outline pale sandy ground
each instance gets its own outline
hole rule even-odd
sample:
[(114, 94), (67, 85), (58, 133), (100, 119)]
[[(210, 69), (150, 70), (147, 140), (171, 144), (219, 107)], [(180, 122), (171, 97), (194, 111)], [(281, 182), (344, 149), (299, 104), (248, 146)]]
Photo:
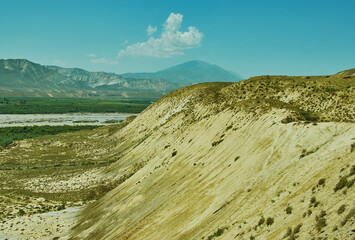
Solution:
[(71, 207), (64, 210), (37, 214), (30, 216), (17, 217), (13, 219), (8, 220), (4, 223), (0, 223), (0, 239), (52, 239), (56, 237), (60, 237), (57, 239), (68, 239), (68, 230), (75, 225), (75, 218), (78, 213), (84, 206), (78, 207)]
[(28, 179), (24, 179), (18, 182), (24, 186), (24, 189), (36, 192), (44, 192), (48, 193), (63, 192), (75, 190), (79, 190), (86, 189), (92, 186), (94, 186), (108, 179), (99, 174), (104, 168), (97, 168), (99, 169), (94, 169), (84, 172), (85, 173), (70, 174), (67, 176), (50, 176), (37, 178), (33, 178), (29, 180)]

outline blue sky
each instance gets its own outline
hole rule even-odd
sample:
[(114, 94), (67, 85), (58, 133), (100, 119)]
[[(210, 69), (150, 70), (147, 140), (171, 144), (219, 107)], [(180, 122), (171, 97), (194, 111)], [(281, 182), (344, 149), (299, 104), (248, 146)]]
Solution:
[(289, 75), (307, 75), (330, 74), (355, 67), (355, 0), (349, 0), (259, 0), (174, 0), (115, 0), (92, 0), (0, 0), (0, 58), (24, 58), (42, 64), (53, 64), (68, 67), (78, 67), (93, 71), (103, 71), (121, 73), (147, 71), (155, 71), (191, 60), (201, 60), (209, 62), (238, 73), (245, 77), (268, 74)]

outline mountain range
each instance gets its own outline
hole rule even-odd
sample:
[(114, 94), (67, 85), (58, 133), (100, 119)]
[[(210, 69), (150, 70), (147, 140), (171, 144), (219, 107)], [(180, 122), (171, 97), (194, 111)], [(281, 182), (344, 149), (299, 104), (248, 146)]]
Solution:
[(146, 97), (153, 98), (158, 98), (171, 91), (179, 88), (182, 86), (190, 85), (195, 83), (215, 81), (236, 82), (242, 79), (239, 75), (229, 72), (215, 65), (200, 61), (191, 61), (154, 73), (132, 73), (120, 74), (101, 72), (92, 72), (77, 68), (66, 68), (55, 66), (46, 66), (31, 62), (25, 59), (9, 59), (7, 60), (0, 60), (0, 94), (4, 96), (34, 96), (75, 97), (91, 96), (110, 97), (129, 97), (133, 98), (137, 97), (142, 98)]

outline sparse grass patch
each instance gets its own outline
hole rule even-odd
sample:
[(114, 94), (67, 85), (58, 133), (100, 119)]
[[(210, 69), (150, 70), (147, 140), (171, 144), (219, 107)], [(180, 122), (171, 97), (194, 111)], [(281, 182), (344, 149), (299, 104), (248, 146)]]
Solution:
[[(355, 165), (353, 165), (348, 176), (349, 177), (355, 175)], [(355, 144), (355, 143), (353, 144), (354, 146)]]
[(310, 199), (310, 203), (309, 207), (313, 207), (312, 206), (316, 208), (320, 203), (321, 202), (317, 201), (315, 196), (314, 196)]
[(300, 224), (299, 224), (295, 227), (294, 227), (293, 231), (291, 227), (288, 227), (287, 231), (284, 237), (285, 238), (287, 238), (289, 240), (293, 240), (298, 238), (300, 236), (296, 235), (299, 233), (302, 226), (301, 222)]
[(302, 116), (305, 121), (307, 121), (314, 122), (319, 120), (319, 116), (316, 113), (307, 111), (301, 111), (299, 112), (301, 116)]
[(121, 120), (116, 120), (112, 119), (114, 120), (108, 120), (104, 121), (104, 123), (111, 124), (117, 123), (121, 123), (123, 121)]
[(317, 151), (319, 149), (317, 148), (318, 149), (308, 151), (305, 149), (303, 149), (301, 154), (300, 157), (301, 158), (302, 158), (311, 154)]
[(352, 208), (349, 212), (345, 218), (342, 222), (341, 224), (342, 226), (346, 225), (346, 224), (350, 219), (355, 217), (355, 208)]
[(316, 223), (315, 225), (317, 230), (320, 231), (326, 226), (327, 226), (326, 221), (326, 217), (325, 219), (326, 213), (323, 209), (320, 214), (316, 216)]
[(213, 234), (207, 237), (207, 240), (211, 240), (217, 237), (222, 235), (224, 232), (224, 231), (228, 229), (228, 227), (223, 227), (225, 228), (220, 228)]

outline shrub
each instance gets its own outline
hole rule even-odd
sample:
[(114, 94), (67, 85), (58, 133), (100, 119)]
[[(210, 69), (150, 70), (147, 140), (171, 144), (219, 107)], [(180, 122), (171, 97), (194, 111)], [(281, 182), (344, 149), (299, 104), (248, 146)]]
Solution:
[(65, 204), (64, 204), (57, 206), (57, 211), (64, 210), (65, 208)]
[(212, 147), (216, 146), (221, 143), (224, 139), (221, 139), (212, 143)]
[[(351, 151), (352, 153), (355, 149), (355, 143), (351, 144)], [(353, 165), (353, 167), (354, 167), (354, 166)]]
[(334, 189), (334, 193), (335, 192), (343, 188), (348, 184), (347, 178), (348, 177), (344, 176), (342, 177), (341, 177), (339, 181), (336, 185)]
[[(353, 165), (348, 176), (350, 177), (351, 176), (355, 174), (355, 165)], [(355, 149), (355, 143), (353, 143), (352, 146), (354, 146), (353, 148)]]
[(273, 224), (274, 222), (274, 218), (268, 217), (266, 221), (267, 226), (269, 226)]
[(345, 211), (346, 207), (346, 205), (345, 204), (341, 205), (338, 209), (337, 212), (339, 215), (343, 213)]
[(178, 151), (174, 151), (173, 153), (172, 151), (172, 157), (176, 156), (177, 152)]
[(263, 217), (261, 217), (258, 223), (258, 226), (262, 226), (260, 225), (264, 224), (265, 220), (265, 218)]
[(316, 222), (316, 229), (319, 231), (321, 231), (322, 228), (326, 226), (327, 226), (326, 221), (326, 219), (324, 218), (319, 218)]
[(292, 206), (288, 206), (285, 211), (286, 211), (287, 214), (291, 214), (293, 209)]
[(323, 186), (321, 185), (325, 185), (325, 180), (326, 179), (323, 178), (319, 179), (318, 184), (318, 185)]
[(355, 177), (354, 179), (350, 180), (347, 185), (347, 189), (348, 188), (352, 187), (355, 181)]
[(18, 211), (18, 215), (23, 216), (25, 213), (23, 209), (21, 209)]
[(316, 202), (316, 198), (314, 196), (310, 199), (310, 203), (313, 204)]
[(302, 223), (299, 224), (294, 228), (293, 233), (295, 234), (299, 233), (302, 226)]

